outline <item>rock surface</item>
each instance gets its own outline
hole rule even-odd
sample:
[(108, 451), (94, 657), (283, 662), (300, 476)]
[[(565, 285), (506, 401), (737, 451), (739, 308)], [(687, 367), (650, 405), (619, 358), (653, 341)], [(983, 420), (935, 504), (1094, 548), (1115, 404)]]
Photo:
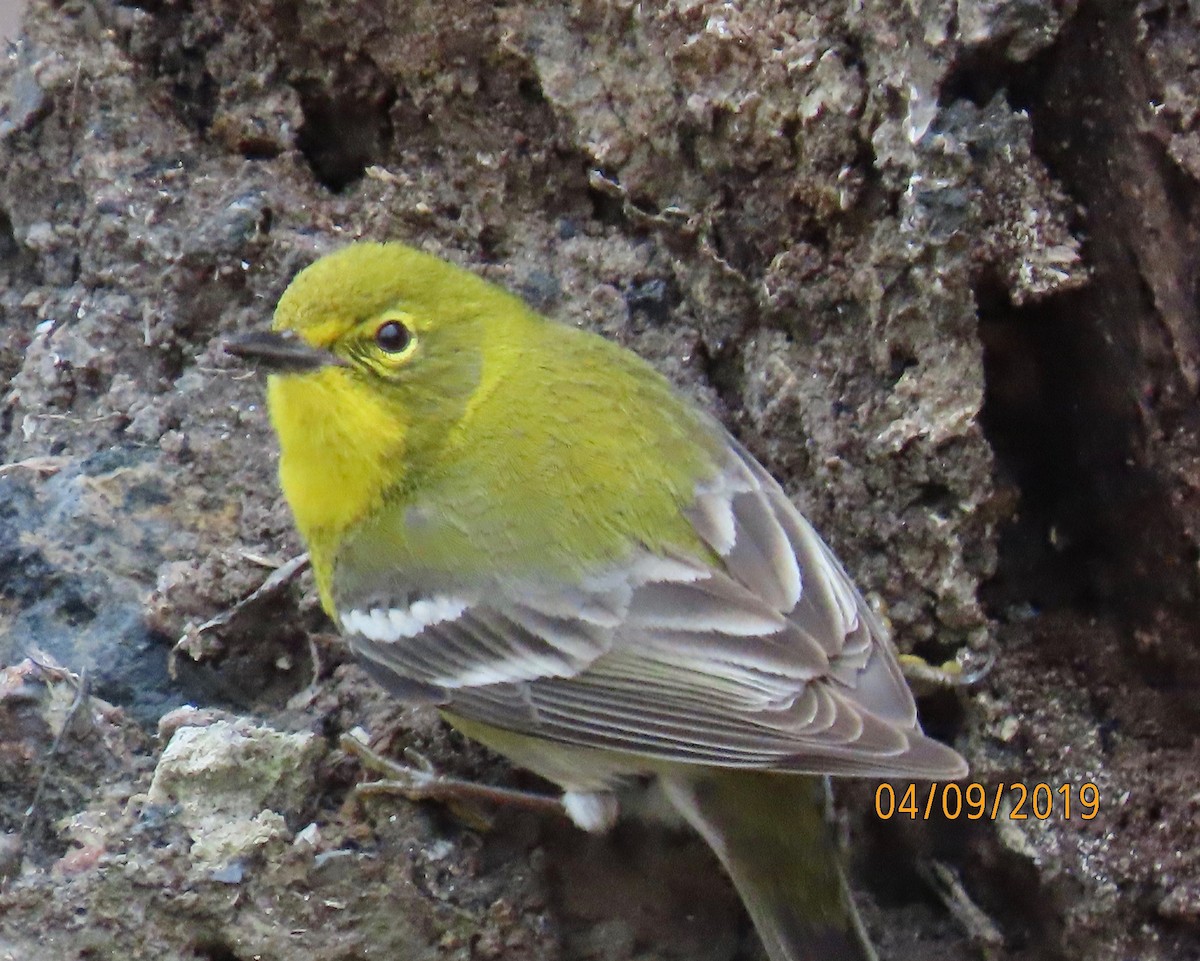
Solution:
[[(750, 959), (758, 949), (733, 896), (700, 844), (633, 824), (602, 840), (508, 811), (488, 831), (435, 809), (348, 801), (358, 768), (333, 748), (338, 733), (360, 724), (448, 770), (499, 783), (531, 783), (420, 712), (391, 705), (346, 661), (303, 576), (212, 623), (300, 551), (274, 481), (274, 451), (258, 383), (221, 353), (225, 336), (261, 327), (294, 272), (352, 237), (399, 238), (480, 271), (561, 320), (598, 330), (640, 352), (724, 420), (786, 486), (891, 621), (900, 647), (940, 662), (962, 648), (995, 664), (973, 690), (923, 699), (927, 727), (963, 748), (991, 799), (1000, 784), (1098, 785), (1099, 816), (1005, 817), (946, 820), (877, 819), (870, 785), (843, 786), (859, 897), (884, 959), (1200, 958), (1200, 829), (1196, 809), (1200, 498), (1196, 497), (1200, 192), (1200, 18), (1185, 5), (994, 0), (828, 3), (436, 2), (36, 0), (0, 68), (0, 366), (7, 383), (0, 434), (0, 912), (0, 958), (379, 958)], [(227, 723), (306, 746), (271, 830), (230, 864), (195, 856), (205, 830), (163, 786), (171, 749), (148, 734), (162, 716), (188, 702), (258, 718)], [(940, 870), (960, 891), (953, 916), (923, 879)]]

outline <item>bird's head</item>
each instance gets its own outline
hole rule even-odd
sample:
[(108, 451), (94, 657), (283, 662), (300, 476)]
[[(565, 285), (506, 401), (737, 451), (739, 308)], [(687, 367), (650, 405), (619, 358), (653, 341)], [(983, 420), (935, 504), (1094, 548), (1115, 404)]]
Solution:
[(536, 321), (520, 299), (458, 267), (399, 243), (353, 243), (315, 262), (297, 275), (278, 303), (271, 330), (249, 334), (227, 342), (226, 350), (269, 372), (268, 402), (281, 447), (280, 479), (305, 539), (334, 536), (368, 512), (385, 493), (405, 484), (431, 464), (477, 390), (486, 354), (522, 338), (522, 326)]

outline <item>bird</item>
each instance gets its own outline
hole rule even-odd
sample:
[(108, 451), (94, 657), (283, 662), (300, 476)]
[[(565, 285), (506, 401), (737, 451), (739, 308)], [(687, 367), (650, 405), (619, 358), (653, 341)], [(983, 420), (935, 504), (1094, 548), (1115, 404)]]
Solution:
[(767, 470), (727, 429), (633, 352), (590, 331), (547, 319), (514, 295), (468, 270), (402, 243), (358, 241), (321, 258), (297, 274), (279, 300), (271, 328), (233, 338), (226, 350), (267, 371), (269, 415), (280, 446), (279, 481), (309, 555), (322, 605), (367, 673), (405, 703), (433, 705), (450, 725), (557, 786), (563, 810), (586, 831), (608, 829), (635, 791), (652, 791), (707, 842), (734, 883), (771, 961), (869, 961), (876, 956), (852, 899), (827, 817), (828, 776), (952, 780), (967, 774), (962, 756), (924, 733), (889, 635), (833, 553)]

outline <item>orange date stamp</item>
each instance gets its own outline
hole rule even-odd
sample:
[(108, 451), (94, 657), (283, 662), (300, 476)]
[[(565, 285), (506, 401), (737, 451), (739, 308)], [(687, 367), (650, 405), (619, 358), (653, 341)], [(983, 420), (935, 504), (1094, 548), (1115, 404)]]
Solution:
[(1047, 820), (1051, 818), (1093, 820), (1100, 809), (1100, 789), (1093, 781), (1080, 784), (1039, 782), (1031, 785), (1024, 782), (1003, 782), (988, 785), (980, 782), (961, 784), (954, 782), (906, 783), (899, 792), (889, 782), (882, 782), (875, 791), (875, 813), (882, 820), (906, 817), (911, 820), (927, 820), (938, 815), (947, 819), (988, 820)]

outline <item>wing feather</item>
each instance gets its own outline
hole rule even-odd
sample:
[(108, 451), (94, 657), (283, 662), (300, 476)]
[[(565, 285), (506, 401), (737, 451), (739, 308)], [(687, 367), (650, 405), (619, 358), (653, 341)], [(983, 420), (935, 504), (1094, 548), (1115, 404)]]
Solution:
[(441, 584), (436, 598), (412, 584), (397, 584), (395, 605), (340, 606), (353, 648), (395, 690), (442, 701), (451, 714), (549, 740), (673, 761), (826, 773), (955, 777), (966, 769), (956, 753), (921, 734), (914, 704), (883, 629), (826, 545), (754, 458), (730, 438), (725, 462), (712, 479), (699, 486), (686, 516), (720, 564), (636, 551), (628, 562), (574, 584), (493, 582), (454, 595)]

